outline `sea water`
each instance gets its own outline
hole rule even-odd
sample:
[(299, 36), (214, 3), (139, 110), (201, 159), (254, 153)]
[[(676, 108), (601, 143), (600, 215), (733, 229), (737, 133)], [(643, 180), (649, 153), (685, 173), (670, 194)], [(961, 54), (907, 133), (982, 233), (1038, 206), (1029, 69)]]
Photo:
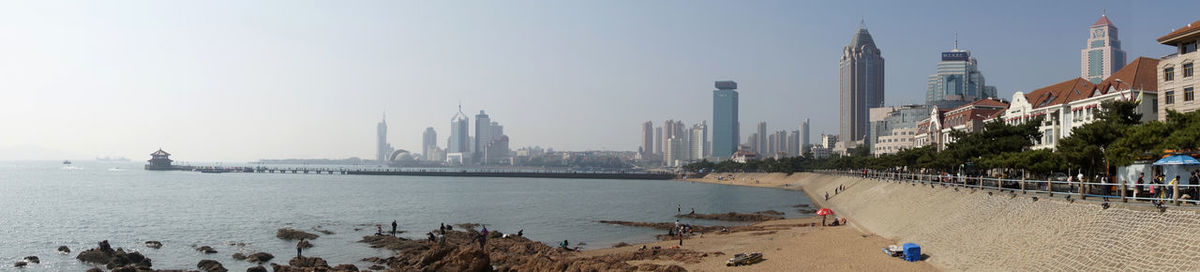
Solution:
[[(697, 213), (752, 212), (772, 209), (785, 212), (786, 217), (804, 217), (792, 205), (809, 203), (803, 192), (675, 181), (511, 178), (487, 178), (244, 173), (211, 174), (182, 171), (144, 171), (140, 163), (79, 162), (66, 167), (59, 162), (0, 162), (0, 270), (13, 269), (11, 265), (26, 256), (39, 256), (41, 264), (30, 264), (25, 271), (83, 271), (93, 266), (73, 259), (81, 251), (96, 247), (97, 241), (108, 240), (112, 247), (138, 251), (152, 259), (154, 269), (195, 269), (200, 259), (215, 259), (234, 272), (254, 265), (230, 258), (233, 253), (269, 252), (277, 257), (271, 262), (284, 263), (295, 255), (295, 242), (275, 238), (276, 229), (288, 227), (322, 235), (303, 254), (324, 258), (332, 265), (348, 263), (364, 268), (370, 265), (361, 258), (392, 256), (389, 250), (373, 249), (357, 240), (375, 234), (378, 223), (387, 233), (395, 219), (404, 237), (421, 239), (440, 224), (483, 223), (491, 230), (512, 234), (523, 228), (526, 237), (552, 245), (567, 239), (574, 245), (583, 241), (583, 249), (611, 247), (616, 242), (649, 242), (660, 230), (595, 223), (595, 219), (649, 222), (674, 222), (678, 206), (687, 214), (693, 207)], [(735, 223), (682, 219), (683, 223), (731, 225)], [(193, 250), (194, 246), (212, 246), (220, 253), (206, 254)], [(142, 244), (152, 239), (164, 243), (161, 249), (148, 248)], [(69, 254), (56, 254), (56, 248), (65, 245), (73, 251)], [(335, 234), (320, 234), (313, 229), (325, 229)]]

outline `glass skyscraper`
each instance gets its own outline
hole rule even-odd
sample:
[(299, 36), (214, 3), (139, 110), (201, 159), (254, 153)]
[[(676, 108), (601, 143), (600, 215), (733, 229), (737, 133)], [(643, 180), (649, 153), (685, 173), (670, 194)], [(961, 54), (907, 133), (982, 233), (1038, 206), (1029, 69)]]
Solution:
[(728, 160), (737, 149), (740, 136), (739, 134), (738, 111), (738, 95), (736, 82), (732, 81), (718, 81), (714, 83), (717, 90), (713, 91), (713, 145), (711, 153), (713, 157), (719, 160)]
[(948, 52), (941, 52), (941, 60), (938, 64), (937, 72), (929, 76), (926, 106), (936, 106), (943, 109), (949, 109), (984, 98), (997, 98), (996, 88), (992, 86), (986, 86), (984, 77), (979, 70), (976, 59), (972, 57), (970, 51), (957, 49), (957, 38), (954, 49)]
[(865, 139), (868, 133), (869, 109), (884, 106), (884, 67), (885, 63), (880, 50), (876, 45), (864, 25), (860, 25), (850, 42), (844, 48), (840, 63), (840, 141), (847, 143), (845, 147), (852, 147), (855, 142)]
[(1123, 68), (1126, 63), (1125, 51), (1121, 50), (1121, 43), (1118, 37), (1118, 31), (1114, 24), (1102, 12), (1102, 16), (1094, 24), (1089, 27), (1090, 38), (1087, 41), (1086, 47), (1081, 51), (1081, 76), (1093, 83), (1099, 83), (1113, 73)]

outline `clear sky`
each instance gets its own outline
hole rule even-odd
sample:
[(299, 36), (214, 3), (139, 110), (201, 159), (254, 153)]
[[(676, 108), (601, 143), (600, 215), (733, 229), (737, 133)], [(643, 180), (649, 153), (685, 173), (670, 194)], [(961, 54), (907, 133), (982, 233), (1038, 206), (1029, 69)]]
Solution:
[(692, 123), (711, 119), (711, 93), (713, 80), (739, 81), (743, 136), (759, 121), (767, 121), (770, 130), (795, 130), (804, 118), (812, 118), (812, 134), (837, 133), (837, 72), (840, 53), (863, 18), (885, 58), (887, 104), (921, 103), (941, 51), (951, 50), (955, 31), (961, 48), (973, 51), (987, 80), (1004, 97), (1079, 76), (1080, 53), (1088, 36), (1087, 28), (1106, 7), (1129, 56), (1161, 57), (1173, 50), (1153, 40), (1196, 19), (1200, 1), (1040, 1), (799, 1), (71, 1), (5, 1), (0, 4), (0, 159), (50, 159), (125, 156), (139, 161), (161, 146), (183, 161), (248, 161), (263, 158), (374, 158), (375, 125), (385, 112), (390, 128), (389, 141), (400, 149), (418, 150), (424, 128), (434, 126), (443, 146), (458, 102), (471, 117), (482, 108), (504, 126), (513, 148), (535, 145), (563, 150), (638, 150), (641, 122), (674, 119)]

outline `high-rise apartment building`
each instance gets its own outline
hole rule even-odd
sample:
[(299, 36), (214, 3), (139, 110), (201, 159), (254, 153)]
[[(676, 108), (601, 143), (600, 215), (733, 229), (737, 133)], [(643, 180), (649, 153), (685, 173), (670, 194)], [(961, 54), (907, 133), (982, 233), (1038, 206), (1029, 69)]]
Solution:
[(663, 127), (660, 126), (655, 128), (655, 152), (653, 152), (661, 157), (664, 153), (664, 148), (665, 150), (663, 139)]
[(757, 124), (756, 136), (758, 136), (757, 141), (758, 145), (756, 146), (754, 151), (763, 157), (770, 155), (771, 151), (769, 147), (770, 142), (768, 140), (767, 127), (766, 122), (761, 122)]
[(802, 154), (800, 151), (802, 148), (800, 144), (800, 130), (793, 130), (788, 134), (787, 139), (787, 148), (786, 153), (791, 157), (801, 156)]
[(641, 145), (639, 152), (644, 158), (654, 153), (654, 129), (653, 124), (650, 120), (642, 124)]
[(941, 53), (941, 60), (938, 64), (936, 73), (929, 75), (926, 103), (927, 106), (935, 106), (946, 109), (952, 108), (984, 98), (997, 98), (996, 87), (985, 85), (985, 79), (978, 67), (977, 61), (968, 50), (959, 50), (956, 37), (954, 48), (950, 51)]
[(475, 138), (473, 143), (474, 157), (476, 159), (480, 159), (485, 151), (486, 145), (493, 139), (492, 135), (491, 121), (489, 116), (481, 109), (479, 113), (475, 117)]
[(1121, 48), (1121, 43), (1118, 37), (1117, 27), (1107, 18), (1106, 14), (1102, 12), (1102, 16), (1092, 25), (1089, 28), (1089, 38), (1084, 49), (1081, 50), (1081, 77), (1093, 83), (1098, 83), (1107, 78), (1113, 73), (1124, 67), (1126, 63), (1126, 54)]
[(702, 120), (702, 122), (694, 125), (690, 131), (690, 147), (689, 151), (691, 160), (700, 160), (706, 158), (708, 155), (708, 130), (706, 122)]
[(738, 148), (738, 143), (740, 139), (738, 119), (738, 100), (737, 83), (733, 81), (718, 81), (714, 84), (717, 90), (713, 91), (713, 131), (712, 156), (718, 160), (724, 160), (729, 159)]
[(884, 98), (884, 59), (864, 25), (860, 25), (850, 42), (844, 48), (840, 63), (840, 140), (849, 144), (862, 140), (867, 135), (868, 112), (870, 108), (883, 106)]

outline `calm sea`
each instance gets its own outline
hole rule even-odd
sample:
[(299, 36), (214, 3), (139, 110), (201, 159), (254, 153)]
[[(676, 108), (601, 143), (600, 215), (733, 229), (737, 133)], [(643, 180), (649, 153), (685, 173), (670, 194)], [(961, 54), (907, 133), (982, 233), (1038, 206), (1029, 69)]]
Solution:
[[(232, 253), (264, 251), (276, 255), (275, 262), (284, 263), (293, 256), (295, 243), (274, 238), (275, 231), (282, 226), (305, 230), (319, 228), (335, 232), (312, 241), (317, 247), (305, 251), (305, 255), (323, 257), (331, 264), (352, 263), (364, 268), (370, 264), (359, 261), (363, 257), (390, 256), (390, 251), (372, 249), (356, 240), (375, 233), (375, 223), (390, 229), (391, 220), (397, 220), (406, 237), (419, 238), (442, 223), (486, 223), (489, 229), (508, 233), (523, 229), (529, 238), (551, 244), (565, 240), (588, 243), (583, 248), (605, 248), (617, 242), (641, 242), (653, 240), (656, 230), (594, 223), (594, 220), (673, 222), (677, 204), (687, 213), (694, 207), (697, 213), (750, 212), (772, 209), (786, 212), (787, 217), (802, 217), (792, 205), (809, 202), (802, 192), (674, 181), (424, 177), (230, 173), (214, 174), (174, 171), (143, 171), (141, 163), (78, 162), (67, 168), (59, 162), (0, 162), (0, 270), (9, 270), (14, 262), (28, 255), (40, 256), (41, 264), (31, 264), (25, 271), (81, 271), (92, 267), (74, 260), (76, 253), (95, 246), (99, 240), (109, 240), (111, 245), (139, 251), (153, 260), (155, 269), (193, 269), (200, 259), (216, 259), (232, 271), (243, 271), (251, 264), (231, 259)], [(220, 251), (216, 254), (203, 254), (193, 250), (192, 245), (209, 245)], [(165, 244), (161, 249), (146, 248), (142, 242), (155, 239)], [(56, 254), (55, 249), (64, 244), (74, 251), (68, 255)], [(682, 221), (707, 225), (715, 222)]]

